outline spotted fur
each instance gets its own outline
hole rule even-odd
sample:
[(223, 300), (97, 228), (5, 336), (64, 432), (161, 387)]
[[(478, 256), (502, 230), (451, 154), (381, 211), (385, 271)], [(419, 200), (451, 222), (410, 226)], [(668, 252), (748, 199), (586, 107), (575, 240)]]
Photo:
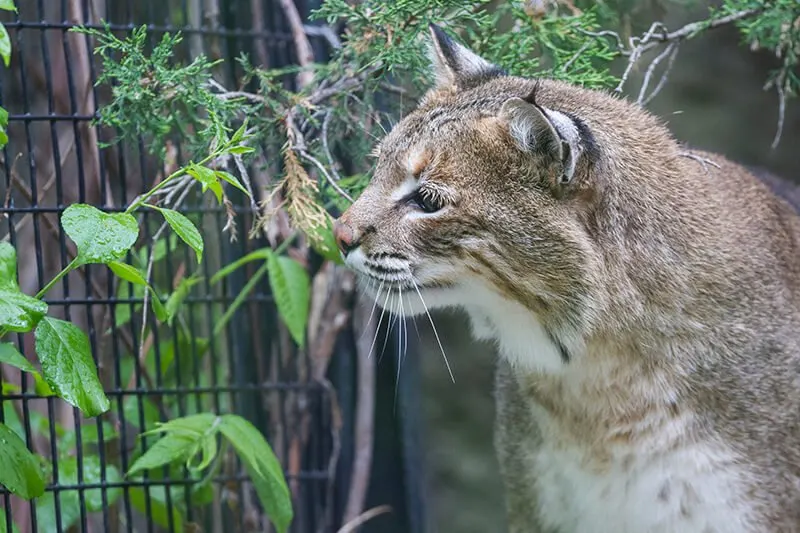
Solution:
[[(496, 445), (506, 484), (510, 531), (552, 533), (689, 533), (800, 532), (800, 217), (746, 169), (718, 155), (686, 151), (656, 117), (622, 99), (558, 82), (511, 77), (434, 29), (432, 52), (437, 85), (381, 142), (374, 180), (338, 222), (356, 235), (347, 263), (361, 274), (378, 304), (397, 311), (396, 295), (403, 295), (403, 314), (422, 314), (426, 307), (462, 307), (471, 316), (475, 336), (494, 340), (499, 348)], [(441, 209), (431, 212), (420, 208), (419, 193), (441, 199)]]

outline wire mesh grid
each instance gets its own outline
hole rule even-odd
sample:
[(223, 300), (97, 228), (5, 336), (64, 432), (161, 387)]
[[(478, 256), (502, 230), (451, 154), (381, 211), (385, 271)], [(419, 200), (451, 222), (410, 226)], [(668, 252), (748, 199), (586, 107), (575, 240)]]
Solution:
[[(124, 476), (132, 461), (158, 439), (137, 437), (159, 421), (200, 412), (239, 413), (265, 434), (285, 468), (294, 499), (295, 517), (291, 531), (321, 531), (331, 520), (333, 480), (329, 477), (331, 406), (324, 390), (307, 379), (305, 364), (276, 329), (277, 316), (266, 281), (259, 281), (235, 316), (219, 331), (218, 324), (253, 272), (250, 267), (212, 287), (208, 281), (217, 268), (267, 243), (241, 237), (232, 243), (225, 231), (226, 211), (197, 196), (190, 196), (181, 211), (200, 225), (206, 242), (205, 258), (198, 268), (187, 247), (166, 236), (154, 242), (145, 242), (129, 260), (135, 264), (148, 252), (157, 257), (152, 277), (166, 294), (199, 268), (202, 279), (186, 299), (183, 315), (171, 325), (158, 325), (151, 313), (142, 314), (143, 293), (133, 286), (115, 281), (103, 265), (88, 266), (66, 277), (47, 294), (50, 315), (72, 321), (88, 334), (100, 376), (113, 408), (103, 416), (90, 420), (61, 400), (44, 396), (30, 376), (3, 365), (0, 420), (21, 435), (30, 449), (42, 457), (50, 479), (43, 497), (23, 502), (0, 486), (0, 531), (267, 531), (269, 527), (250, 483), (233, 454), (220, 454), (212, 484), (203, 484), (184, 467), (166, 467), (135, 481)], [(183, 60), (199, 53), (229, 61), (244, 51), (258, 65), (281, 66), (293, 63), (291, 40), (278, 5), (266, 0), (127, 0), (25, 0), (18, 3), (19, 13), (5, 20), (13, 45), (12, 67), (1, 74), (1, 105), (9, 110), (9, 145), (4, 149), (0, 181), (0, 238), (8, 238), (17, 248), (20, 286), (28, 295), (36, 292), (75, 256), (75, 249), (58, 224), (61, 211), (74, 202), (88, 203), (110, 212), (119, 211), (166, 173), (163, 163), (149, 156), (143, 143), (103, 147), (116, 134), (91, 122), (110, 89), (94, 86), (99, 67), (88, 36), (68, 31), (81, 21), (102, 29), (101, 19), (120, 36), (145, 23), (151, 39), (180, 29), (185, 36), (174, 60)], [(238, 228), (249, 228), (251, 213), (241, 198), (232, 207)], [(162, 222), (147, 213), (139, 215), (141, 235), (154, 235)], [(19, 334), (13, 339), (24, 354), (33, 354), (34, 334)], [(225, 83), (237, 79), (236, 62), (226, 61), (219, 75)]]

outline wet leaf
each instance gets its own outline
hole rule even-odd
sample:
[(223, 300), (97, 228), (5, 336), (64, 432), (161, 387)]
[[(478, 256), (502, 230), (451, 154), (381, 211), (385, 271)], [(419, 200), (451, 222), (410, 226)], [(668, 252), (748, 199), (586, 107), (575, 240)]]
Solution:
[(12, 245), (6, 242), (0, 242), (0, 327), (13, 332), (29, 332), (47, 312), (48, 306), (42, 301), (27, 295), (21, 292), (17, 282), (16, 250)]
[(79, 264), (102, 263), (108, 263), (123, 258), (138, 239), (138, 225), (135, 218), (131, 214), (123, 213), (106, 213), (86, 204), (72, 204), (62, 214), (61, 222), (65, 232), (76, 244), (78, 248), (78, 255), (76, 259)]
[(0, 343), (0, 363), (11, 365), (25, 372), (33, 373), (37, 373), (36, 369), (16, 348), (12, 343)]
[(99, 380), (96, 366), (92, 357), (89, 340), (82, 330), (69, 322), (47, 317), (39, 323), (35, 331), (35, 346), (42, 368), (43, 376), (53, 391), (66, 401), (82, 410), (88, 417), (96, 416), (105, 412), (111, 407)]
[(195, 251), (197, 257), (198, 263), (202, 262), (202, 258), (204, 245), (202, 237), (195, 225), (185, 216), (177, 211), (155, 206), (150, 206), (160, 212), (164, 217), (166, 221), (180, 238)]
[(37, 458), (30, 452), (22, 439), (6, 425), (0, 423), (0, 483), (13, 493), (25, 499), (29, 499), (43, 495), (45, 487), (45, 480)]

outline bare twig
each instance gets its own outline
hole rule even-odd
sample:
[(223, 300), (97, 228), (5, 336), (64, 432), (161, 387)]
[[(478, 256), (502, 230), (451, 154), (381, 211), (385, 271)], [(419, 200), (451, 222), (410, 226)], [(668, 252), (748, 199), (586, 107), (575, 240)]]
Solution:
[(297, 74), (297, 81), (300, 91), (307, 86), (313, 81), (313, 73), (309, 69), (314, 61), (314, 56), (313, 51), (298, 10), (293, 0), (279, 0), (286, 18), (291, 28), (298, 62), (303, 69)]
[(341, 48), (342, 46), (341, 42), (338, 36), (333, 30), (333, 29), (326, 25), (321, 26), (303, 25), (304, 32), (309, 36), (320, 36), (324, 38), (332, 48), (337, 49)]
[[(673, 65), (679, 46), (677, 42), (671, 42), (650, 64), (646, 72), (637, 100), (637, 105), (644, 106), (652, 100), (661, 90), (666, 82), (669, 73)], [(650, 84), (651, 78), (656, 68), (666, 56), (669, 56), (669, 60), (660, 80), (651, 93), (647, 96), (647, 90)]]
[(343, 520), (347, 523), (351, 523), (357, 519), (361, 512), (365, 503), (372, 463), (375, 403), (375, 371), (374, 362), (370, 357), (371, 340), (375, 334), (376, 325), (370, 318), (370, 307), (359, 301), (355, 308), (354, 327), (357, 340), (356, 346), (357, 368), (357, 400), (354, 431), (355, 447), (354, 461), (348, 497)]
[(785, 120), (786, 100), (786, 72), (784, 69), (775, 81), (775, 85), (779, 100), (778, 118), (777, 129), (770, 148), (773, 150), (777, 149), (781, 139), (784, 127)]
[(701, 163), (706, 173), (708, 173), (708, 165), (714, 166), (715, 168), (719, 169), (720, 165), (713, 161), (690, 152), (679, 152), (678, 154), (679, 156), (689, 158)]
[(307, 161), (313, 164), (321, 173), (331, 187), (341, 196), (351, 203), (354, 202), (353, 198), (337, 184), (333, 178), (327, 171), (320, 161), (304, 150), (299, 150), (295, 149), (296, 152)]
[[(669, 32), (662, 22), (655, 22), (650, 27), (641, 37), (631, 37), (626, 46), (617, 32), (609, 31), (593, 32), (583, 31), (584, 34), (598, 38), (609, 37), (615, 39), (619, 53), (629, 58), (619, 83), (614, 91), (620, 94), (636, 64), (646, 52), (665, 43), (669, 44), (668, 48), (684, 40), (692, 38), (699, 32), (703, 30), (719, 28), (758, 14), (762, 11), (763, 7), (739, 11), (723, 17), (709, 21), (698, 21), (687, 24), (675, 31)], [(656, 64), (671, 53), (669, 65), (660, 82), (648, 99), (643, 96), (644, 91), (640, 91), (638, 102), (643, 106), (658, 93), (665, 82), (673, 60), (678, 47), (674, 47), (667, 53), (660, 54), (654, 60)]]
[(376, 517), (386, 513), (392, 512), (391, 506), (387, 505), (382, 505), (373, 508), (363, 513), (356, 518), (339, 529), (337, 533), (352, 533), (356, 531), (358, 527), (359, 527), (368, 521)]

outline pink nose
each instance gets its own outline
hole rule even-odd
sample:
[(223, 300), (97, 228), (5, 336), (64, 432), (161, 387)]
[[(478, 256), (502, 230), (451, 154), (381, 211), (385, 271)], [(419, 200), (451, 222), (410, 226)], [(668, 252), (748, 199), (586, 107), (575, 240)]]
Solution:
[(338, 246), (342, 253), (346, 254), (358, 245), (355, 233), (351, 227), (345, 223), (336, 220), (334, 222), (333, 233)]

